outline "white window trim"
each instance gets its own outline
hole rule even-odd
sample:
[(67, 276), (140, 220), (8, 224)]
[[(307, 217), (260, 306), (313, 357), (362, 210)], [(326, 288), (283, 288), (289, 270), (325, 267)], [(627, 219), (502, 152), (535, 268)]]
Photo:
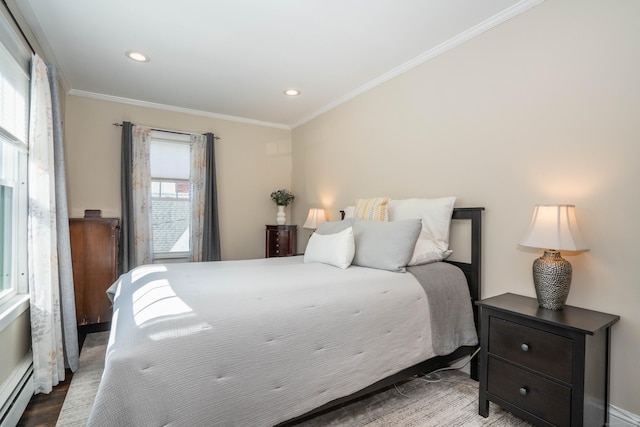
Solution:
[(190, 252), (157, 252), (159, 253), (154, 253), (154, 260), (177, 260), (182, 259), (189, 260), (190, 258)]
[[(13, 282), (13, 288), (0, 299), (0, 332), (2, 331), (22, 314), (29, 309), (28, 279), (27, 274), (27, 188), (27, 173), (14, 184), (14, 189), (21, 187), (18, 193), (17, 222), (17, 230), (14, 235), (17, 258), (13, 265), (16, 276)], [(13, 29), (4, 13), (0, 13), (0, 33), (2, 41), (0, 45), (4, 58), (13, 58), (8, 60), (8, 70), (16, 77), (24, 78), (28, 82), (30, 78), (30, 66), (31, 52), (23, 41)], [(5, 143), (12, 144), (22, 154), (18, 156), (19, 167), (26, 171), (28, 159), (28, 135), (12, 135), (8, 129), (0, 128), (0, 133)], [(27, 103), (29, 97), (27, 82)]]
[(4, 330), (8, 326), (30, 307), (30, 298), (28, 294), (19, 294), (14, 296), (6, 302), (0, 306), (0, 332)]
[[(13, 245), (12, 252), (17, 255), (13, 261), (12, 270), (15, 275), (11, 289), (0, 292), (0, 316), (3, 315), (4, 306), (14, 300), (16, 296), (28, 294), (27, 259), (27, 221), (28, 217), (27, 206), (27, 200), (28, 196), (27, 191), (26, 176), (24, 176), (11, 186), (18, 196), (13, 214), (17, 222), (16, 227), (11, 230), (13, 234), (12, 239)], [(17, 168), (25, 172), (26, 175), (27, 165), (26, 147), (21, 143), (14, 140), (8, 140), (3, 137), (3, 143), (8, 143), (14, 146), (17, 150), (19, 155)], [(0, 184), (8, 185), (12, 184), (0, 179)]]

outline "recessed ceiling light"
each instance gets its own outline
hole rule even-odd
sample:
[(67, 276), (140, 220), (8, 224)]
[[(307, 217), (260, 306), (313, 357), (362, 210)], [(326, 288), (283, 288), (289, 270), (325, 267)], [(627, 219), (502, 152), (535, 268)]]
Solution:
[(150, 58), (144, 54), (136, 51), (127, 51), (125, 54), (127, 57), (135, 61), (140, 62), (149, 62)]
[(300, 95), (301, 92), (299, 90), (293, 89), (289, 89), (284, 91), (284, 94), (288, 96), (296, 96)]

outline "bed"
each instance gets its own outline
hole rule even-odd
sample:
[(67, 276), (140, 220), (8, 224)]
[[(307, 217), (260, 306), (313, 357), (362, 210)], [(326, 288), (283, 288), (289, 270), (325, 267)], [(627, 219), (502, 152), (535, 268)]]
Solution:
[[(102, 379), (88, 422), (88, 426), (179, 426), (266, 426), (293, 424), (311, 415), (386, 386), (417, 373), (429, 371), (471, 354), (477, 347), (477, 315), (472, 304), (480, 294), (480, 237), (482, 208), (454, 209), (452, 219), (470, 222), (470, 262), (436, 262), (409, 267), (407, 274), (357, 265), (341, 268), (309, 260), (302, 256), (254, 260), (141, 266), (124, 275), (110, 288), (114, 312)], [(472, 363), (472, 376), (478, 375)]]

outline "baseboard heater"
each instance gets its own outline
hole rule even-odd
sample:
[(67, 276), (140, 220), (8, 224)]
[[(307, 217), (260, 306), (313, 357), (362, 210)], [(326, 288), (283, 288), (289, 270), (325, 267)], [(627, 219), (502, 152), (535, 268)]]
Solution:
[(15, 427), (19, 421), (30, 400), (34, 393), (33, 376), (33, 364), (31, 352), (20, 362), (20, 363), (15, 369), (12, 375), (1, 385), (0, 392), (0, 427)]

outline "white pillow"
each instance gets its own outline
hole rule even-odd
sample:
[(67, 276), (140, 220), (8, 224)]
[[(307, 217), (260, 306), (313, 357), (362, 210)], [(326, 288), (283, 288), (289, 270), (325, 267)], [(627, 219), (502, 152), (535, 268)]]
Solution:
[(419, 217), (422, 221), (422, 229), (408, 265), (418, 265), (442, 260), (450, 255), (449, 246), (449, 235), (451, 218), (456, 197), (443, 197), (445, 198), (391, 200), (388, 205), (389, 221), (396, 221)]
[(321, 235), (323, 234), (313, 233), (307, 245), (304, 256), (304, 263), (324, 263), (344, 269), (350, 266), (355, 254), (355, 244), (353, 228), (349, 227), (339, 233)]

